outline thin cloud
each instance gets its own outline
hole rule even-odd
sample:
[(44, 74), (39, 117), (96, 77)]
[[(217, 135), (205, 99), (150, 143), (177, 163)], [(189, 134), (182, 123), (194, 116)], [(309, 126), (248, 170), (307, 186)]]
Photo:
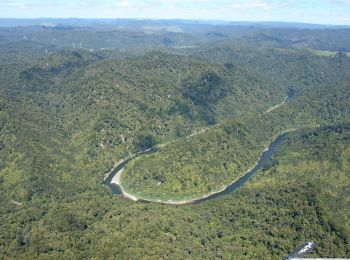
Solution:
[(331, 3), (336, 4), (343, 4), (350, 5), (350, 0), (330, 0)]
[(350, 0), (311, 0), (307, 1), (295, 0), (220, 0), (213, 1), (209, 0), (102, 0), (4, 0), (0, 0), (0, 17), (34, 18), (39, 17), (54, 17), (58, 18), (71, 17), (94, 18), (154, 18), (205, 19), (238, 20), (253, 21), (259, 20), (282, 21), (292, 21), (318, 23), (350, 24)]

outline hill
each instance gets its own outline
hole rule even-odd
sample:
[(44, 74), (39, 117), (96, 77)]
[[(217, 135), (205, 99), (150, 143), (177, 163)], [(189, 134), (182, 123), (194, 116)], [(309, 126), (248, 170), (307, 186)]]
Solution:
[[(257, 34), (273, 34), (281, 29), (235, 27), (190, 25), (185, 33), (160, 31), (153, 34), (132, 30), (124, 32), (104, 27), (105, 32), (95, 28), (84, 28), (61, 30), (37, 27), (0, 28), (0, 258), (143, 258), (280, 258), (307, 240), (316, 241), (317, 247), (313, 257), (345, 257), (349, 255), (348, 198), (349, 105), (350, 59), (345, 55), (326, 56), (309, 49), (319, 34), (323, 33), (321, 43), (331, 38), (329, 52), (348, 48), (347, 41), (338, 41), (337, 36), (342, 30), (328, 28), (311, 30), (309, 38), (305, 40), (306, 31), (285, 30), (284, 37), (308, 42), (300, 47), (294, 44), (269, 45), (267, 37), (254, 38)], [(175, 206), (130, 201), (114, 194), (103, 182), (105, 175), (120, 159), (148, 148), (177, 140), (128, 164), (122, 182), (128, 190), (153, 198), (178, 198), (198, 196), (226, 185), (251, 166), (268, 143), (281, 131), (299, 127), (303, 128), (287, 135), (267, 167), (235, 192), (197, 205)], [(169, 38), (174, 44), (165, 47), (164, 37)], [(80, 39), (83, 45), (68, 46)], [(218, 34), (211, 34), (213, 28), (218, 28)], [(282, 104), (287, 95), (293, 98)], [(235, 39), (232, 32), (240, 32)], [(110, 49), (103, 50), (108, 42)]]

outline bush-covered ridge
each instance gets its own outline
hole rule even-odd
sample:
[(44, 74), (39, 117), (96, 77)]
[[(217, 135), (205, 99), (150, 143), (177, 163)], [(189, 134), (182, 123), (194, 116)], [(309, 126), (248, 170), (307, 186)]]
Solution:
[[(322, 90), (322, 98), (320, 94), (320, 88), (312, 89), (307, 96), (299, 96), (289, 104), (282, 106), (275, 110), (244, 122), (227, 121), (221, 125), (189, 138), (180, 140), (164, 147), (153, 153), (140, 156), (128, 163), (122, 175), (122, 185), (126, 191), (139, 197), (151, 200), (180, 200), (197, 198), (222, 189), (240, 176), (255, 164), (260, 154), (278, 132), (284, 131), (290, 128), (309, 127), (333, 121), (335, 124), (340, 118), (341, 122), (350, 115), (350, 110), (346, 105), (349, 101), (348, 83), (342, 83), (330, 89)], [(317, 101), (323, 102), (321, 106)], [(321, 100), (327, 100), (326, 104)]]
[[(320, 135), (307, 150), (307, 154), (302, 154), (304, 146), (300, 145), (280, 151), (300, 153), (292, 163), (303, 163), (295, 168), (303, 169), (305, 185), (289, 177), (289, 182), (278, 181), (278, 185), (271, 185), (258, 178), (273, 175), (282, 179), (291, 162), (286, 163), (286, 168), (277, 168), (286, 162), (275, 160), (265, 175), (260, 175), (234, 194), (196, 206), (173, 207), (164, 205), (135, 203), (113, 195), (102, 183), (103, 178), (117, 160), (144, 148), (190, 134), (195, 130), (217, 122), (222, 125), (217, 132), (219, 137), (241, 122), (245, 127), (263, 125), (256, 134), (248, 134), (247, 143), (258, 143), (271, 137), (270, 130), (277, 132), (287, 128), (305, 125), (342, 125), (349, 120), (349, 73), (347, 57), (317, 57), (312, 53), (299, 50), (287, 50), (246, 47), (233, 56), (217, 61), (209, 50), (205, 59), (155, 52), (142, 56), (126, 57), (112, 51), (61, 50), (56, 46), (28, 41), (9, 42), (1, 39), (0, 92), (0, 258), (143, 258), (228, 258), (232, 257), (263, 258), (279, 258), (306, 240), (314, 240), (319, 244), (315, 256), (325, 257), (349, 255), (346, 231), (339, 228), (338, 221), (347, 222), (347, 207), (332, 190), (340, 186), (343, 198), (348, 196), (345, 177), (336, 170), (329, 176), (320, 176), (319, 186), (313, 186), (313, 169), (307, 167), (311, 160), (303, 161), (310, 154), (315, 153), (312, 165), (316, 168), (346, 170), (346, 151), (341, 161), (328, 159), (333, 152), (346, 150), (347, 138), (341, 139), (342, 145), (325, 145), (328, 133)], [(296, 98), (290, 103), (263, 115), (268, 108), (281, 102), (288, 90), (296, 90)], [(326, 204), (315, 198), (319, 194)], [(332, 180), (332, 186), (321, 184)], [(224, 140), (234, 141), (229, 134)], [(334, 200), (339, 207), (329, 206)], [(209, 75), (213, 80), (205, 81)]]

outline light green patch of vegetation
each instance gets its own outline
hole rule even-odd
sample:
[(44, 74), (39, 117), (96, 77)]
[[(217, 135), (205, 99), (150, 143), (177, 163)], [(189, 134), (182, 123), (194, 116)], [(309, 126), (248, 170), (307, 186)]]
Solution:
[[(161, 258), (187, 259), (280, 258), (306, 241), (316, 241), (317, 247), (313, 257), (347, 257), (349, 253), (348, 225), (349, 149), (348, 126), (350, 115), (349, 99), (350, 59), (346, 57), (321, 57), (302, 49), (295, 49), (299, 44), (312, 49), (347, 50), (349, 39), (347, 30), (307, 31), (240, 29), (221, 34), (197, 35), (165, 33), (146, 35), (142, 33), (88, 29), (58, 30), (39, 27), (0, 28), (0, 258), (19, 259), (47, 258), (98, 259), (116, 258), (120, 259)], [(103, 183), (104, 176), (119, 160), (144, 149), (176, 139), (183, 138), (131, 162), (128, 171), (137, 170), (136, 174), (125, 175), (128, 188), (153, 198), (169, 199), (191, 197), (222, 187), (255, 163), (262, 150), (280, 131), (314, 125), (329, 126), (320, 130), (306, 130), (289, 136), (267, 168), (234, 193), (198, 205), (172, 206), (155, 203), (136, 203), (115, 195)], [(268, 108), (281, 102), (287, 94), (295, 91), (293, 101), (263, 115)], [(206, 132), (184, 140), (194, 131), (220, 123)], [(175, 50), (176, 46), (198, 44), (198, 48)], [(151, 171), (142, 183), (144, 164)], [(84, 51), (83, 48), (110, 48), (103, 51)], [(154, 191), (153, 187), (161, 187), (162, 193)]]

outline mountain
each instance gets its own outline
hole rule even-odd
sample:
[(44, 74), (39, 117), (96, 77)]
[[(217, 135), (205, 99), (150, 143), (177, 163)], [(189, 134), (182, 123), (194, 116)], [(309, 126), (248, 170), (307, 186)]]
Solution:
[[(22, 258), (116, 258), (125, 259), (154, 258), (282, 258), (306, 241), (314, 241), (317, 247), (310, 257), (349, 257), (349, 177), (350, 59), (346, 52), (350, 47), (347, 37), (348, 28), (316, 27), (305, 25), (276, 24), (256, 25), (178, 21), (147, 21), (148, 28), (140, 28), (141, 21), (102, 21), (108, 24), (89, 25), (90, 21), (55, 20), (61, 27), (56, 28), (34, 25), (0, 29), (0, 257), (5, 259)], [(167, 205), (159, 202), (196, 198), (221, 189), (253, 167), (266, 147), (281, 133), (285, 133), (269, 161), (249, 180), (233, 192), (192, 205)], [(120, 180), (127, 192), (155, 202), (134, 202), (120, 195), (114, 195), (104, 181), (106, 174), (121, 160), (139, 153), (137, 157), (127, 162)], [(184, 32), (169, 32), (169, 28), (176, 23)], [(134, 25), (118, 30), (114, 27), (117, 22)]]

